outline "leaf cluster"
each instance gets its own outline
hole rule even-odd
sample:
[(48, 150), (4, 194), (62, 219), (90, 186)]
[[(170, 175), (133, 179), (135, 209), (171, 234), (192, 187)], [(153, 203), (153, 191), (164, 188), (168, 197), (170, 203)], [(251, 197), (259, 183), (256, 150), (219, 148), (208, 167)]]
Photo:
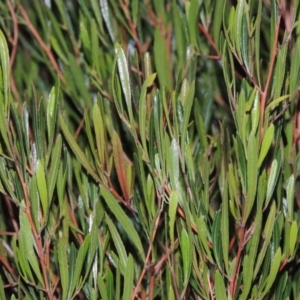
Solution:
[(17, 3), (10, 1), (0, 4), (0, 193), (0, 262), (0, 299), (298, 299), (300, 295), (299, 280), (299, 141), (299, 106), (297, 102), (299, 96), (300, 30), (298, 1), (288, 6), (285, 1), (239, 0), (234, 3), (227, 1), (126, 0), (52, 1), (25, 0)]

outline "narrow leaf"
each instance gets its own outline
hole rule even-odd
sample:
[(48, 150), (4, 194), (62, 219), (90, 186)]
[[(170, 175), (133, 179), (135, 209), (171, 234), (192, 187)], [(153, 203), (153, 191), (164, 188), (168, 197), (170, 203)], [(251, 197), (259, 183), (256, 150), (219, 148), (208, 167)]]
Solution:
[(256, 194), (257, 187), (258, 173), (257, 161), (258, 159), (258, 140), (254, 133), (251, 133), (249, 137), (247, 154), (248, 158), (247, 163), (247, 195), (245, 207), (245, 210), (243, 214), (243, 220), (244, 224), (246, 222), (251, 211), (253, 206)]
[(259, 156), (258, 165), (258, 167), (260, 167), (268, 152), (270, 148), (272, 142), (274, 138), (274, 134), (275, 128), (273, 122), (268, 128), (265, 133), (262, 144)]
[(171, 243), (172, 250), (174, 246), (174, 228), (176, 215), (178, 204), (178, 192), (176, 191), (172, 191), (170, 196), (169, 203), (169, 231)]
[(298, 232), (298, 227), (297, 222), (298, 221), (294, 220), (291, 225), (290, 232), (290, 246), (289, 244), (290, 251), (290, 255), (293, 256), (294, 254), (295, 247), (298, 237), (299, 239)]
[(273, 192), (275, 188), (278, 176), (278, 164), (276, 159), (274, 159), (272, 163), (268, 178), (266, 199), (264, 207), (267, 207), (268, 204), (271, 199)]
[(147, 113), (146, 98), (147, 88), (151, 86), (153, 83), (156, 77), (156, 73), (154, 73), (147, 77), (143, 84), (140, 96), (139, 103), (139, 127), (142, 144), (145, 151), (147, 150), (146, 137), (146, 123)]
[(188, 283), (191, 270), (192, 260), (192, 254), (191, 241), (189, 236), (186, 230), (184, 229), (183, 229), (181, 234), (180, 241), (180, 245), (182, 254), (183, 266), (183, 271), (184, 285), (188, 285), (186, 284)]
[(125, 273), (126, 275), (124, 279), (124, 290), (122, 300), (130, 300), (132, 296), (132, 290), (134, 286), (134, 262), (133, 258), (131, 254), (129, 254), (126, 265)]
[(116, 200), (113, 196), (105, 187), (101, 187), (101, 195), (104, 199), (109, 208), (116, 218), (120, 223), (138, 251), (140, 255), (143, 260), (145, 259), (145, 256), (142, 244), (139, 236), (132, 223), (128, 217), (119, 205)]
[(217, 270), (216, 269), (215, 276), (215, 292), (216, 300), (222, 300), (227, 298), (225, 284), (224, 285), (224, 280), (219, 271)]
[(122, 147), (122, 145), (118, 135), (117, 132), (113, 132), (112, 142), (113, 154), (115, 166), (117, 174), (121, 189), (123, 193), (125, 200), (129, 200), (130, 198), (130, 194), (127, 186), (126, 165), (124, 154)]
[(167, 91), (171, 91), (172, 85), (171, 75), (170, 72), (171, 72), (170, 67), (167, 47), (165, 38), (162, 35), (159, 29), (157, 28), (154, 35), (154, 59), (157, 72), (160, 85), (166, 87)]
[(61, 114), (59, 115), (60, 125), (66, 139), (67, 140), (69, 145), (81, 163), (90, 175), (98, 182), (100, 181), (100, 179), (96, 173), (83, 152), (78, 145), (68, 129), (65, 123), (62, 115)]
[(117, 229), (107, 214), (106, 213), (105, 219), (106, 217), (106, 222), (109, 228), (109, 230), (111, 234), (111, 236), (114, 242), (114, 244), (117, 250), (119, 258), (123, 268), (125, 269), (128, 257), (127, 259), (127, 256), (126, 251), (122, 240), (119, 233), (118, 233)]
[(49, 205), (48, 192), (47, 187), (46, 180), (43, 163), (39, 160), (38, 159), (36, 172), (37, 184), (38, 188), (42, 206), (44, 215), (44, 218), (47, 219), (48, 215)]
[[(115, 52), (117, 57), (117, 62), (118, 68), (121, 84), (125, 99), (129, 115), (130, 122), (133, 122), (132, 106), (131, 101), (131, 91), (129, 73), (128, 68), (128, 64), (125, 55), (124, 51), (120, 45), (116, 44), (115, 48)], [(131, 128), (134, 129), (134, 128), (135, 127)]]

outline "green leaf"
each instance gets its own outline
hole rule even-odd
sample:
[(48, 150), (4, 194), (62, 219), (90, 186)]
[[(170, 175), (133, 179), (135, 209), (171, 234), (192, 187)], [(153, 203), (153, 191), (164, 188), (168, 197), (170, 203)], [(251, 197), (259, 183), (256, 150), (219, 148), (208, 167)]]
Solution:
[[(34, 239), (32, 231), (30, 222), (27, 215), (23, 209), (22, 207), (20, 210), (20, 224), (19, 239), (20, 251), (24, 257), (29, 263), (33, 270), (41, 285), (44, 287), (44, 281), (40, 271), (40, 268), (39, 261), (34, 249)], [(26, 273), (31, 274), (31, 270), (28, 269), (29, 266), (27, 264), (25, 265), (27, 268)], [(40, 256), (43, 253), (39, 253)]]
[(185, 59), (186, 43), (186, 38), (184, 34), (184, 30), (182, 16), (181, 18), (179, 6), (177, 5), (176, 0), (172, 0), (172, 17), (174, 26), (174, 30), (176, 39), (175, 38), (176, 43), (176, 47), (180, 64), (178, 64), (182, 67), (184, 67), (183, 62), (184, 64)]
[(247, 179), (247, 175), (246, 162), (244, 150), (241, 139), (239, 135), (238, 134), (235, 141), (234, 139), (235, 148), (235, 152), (237, 156), (238, 166), (239, 167), (238, 169), (241, 180), (242, 187), (244, 192), (246, 193)]
[(255, 24), (255, 33), (254, 38), (255, 50), (255, 64), (258, 81), (259, 86), (261, 87), (261, 61), (260, 56), (261, 50), (260, 45), (261, 39), (260, 35), (261, 31), (261, 26), (262, 6), (262, 1), (260, 0), (258, 2), (258, 6), (256, 19)]
[(176, 218), (176, 214), (178, 205), (178, 192), (173, 190), (171, 193), (169, 201), (169, 231), (171, 243), (171, 248), (174, 249), (174, 227)]
[(42, 161), (38, 160), (37, 163), (36, 176), (37, 180), (37, 184), (41, 201), (42, 206), (45, 220), (48, 218), (49, 205), (48, 192), (47, 187), (45, 174), (44, 170), (44, 166)]
[(213, 35), (213, 39), (216, 45), (218, 50), (219, 50), (220, 33), (221, 33), (222, 22), (223, 16), (222, 17), (223, 11), (223, 9), (225, 2), (221, 1), (216, 1), (214, 2), (215, 6), (213, 12), (214, 13), (214, 17), (212, 18), (213, 26), (213, 31), (212, 29)]
[(264, 241), (259, 253), (258, 257), (256, 261), (254, 272), (254, 277), (256, 277), (260, 269), (262, 263), (265, 257), (266, 251), (268, 246), (271, 239), (272, 234), (275, 221), (276, 205), (273, 201), (269, 211), (268, 217), (263, 231), (263, 237)]
[(117, 62), (121, 84), (125, 99), (129, 115), (129, 119), (131, 123), (132, 128), (130, 128), (134, 130), (134, 124), (132, 108), (131, 97), (132, 97), (131, 92), (130, 80), (129, 76), (128, 65), (125, 55), (124, 51), (121, 46), (122, 45), (116, 44), (115, 48), (115, 52), (117, 57)]
[(247, 300), (248, 298), (249, 291), (250, 291), (253, 278), (253, 260), (247, 255), (245, 255), (243, 259), (243, 291), (241, 297), (240, 295), (240, 300)]
[(94, 102), (92, 114), (93, 112), (93, 118), (95, 134), (97, 148), (99, 161), (101, 166), (104, 167), (107, 163), (106, 151), (107, 147), (105, 129), (105, 124), (101, 113), (99, 107), (97, 103), (95, 103)]
[(275, 107), (283, 101), (290, 97), (292, 95), (286, 94), (288, 95), (284, 95), (277, 98), (271, 102), (267, 105), (266, 110), (267, 111), (274, 109)]
[(266, 285), (264, 289), (264, 291), (262, 295), (262, 298), (269, 292), (275, 280), (278, 275), (279, 268), (281, 263), (281, 248), (279, 247), (276, 252), (273, 258), (271, 265), (270, 271), (268, 276), (266, 280)]
[(57, 122), (57, 118), (58, 108), (59, 107), (58, 102), (59, 98), (60, 82), (59, 77), (56, 82), (56, 86), (52, 88), (48, 99), (47, 110), (47, 125), (49, 151), (50, 151), (52, 144), (56, 126)]
[(188, 28), (189, 32), (190, 42), (195, 48), (195, 49), (199, 50), (198, 44), (198, 40), (199, 34), (198, 30), (199, 12), (200, 4), (198, 0), (191, 0), (186, 2), (185, 1), (185, 6), (187, 21)]
[(56, 142), (54, 148), (52, 148), (51, 161), (51, 167), (49, 173), (47, 177), (48, 194), (49, 200), (49, 207), (50, 205), (52, 200), (53, 194), (57, 179), (58, 173), (59, 168), (61, 160), (62, 140), (60, 133), (57, 137)]
[(6, 296), (5, 295), (3, 282), (1, 276), (0, 277), (0, 298), (2, 299), (6, 299)]
[(98, 275), (98, 279), (97, 284), (98, 282), (98, 287), (101, 297), (101, 299), (106, 300), (110, 300), (112, 299), (108, 297), (108, 293), (106, 285), (103, 279), (102, 278), (100, 272)]
[[(69, 66), (70, 67), (65, 70), (67, 80), (67, 84), (71, 84), (75, 86), (74, 90), (78, 92), (75, 93), (79, 93), (85, 102), (89, 101), (90, 97), (87, 86), (85, 83), (85, 76), (83, 68), (79, 65), (78, 64), (74, 55), (69, 52), (67, 58), (69, 62)], [(81, 105), (82, 103), (82, 99), (80, 103)]]
[(169, 170), (170, 173), (169, 173), (172, 189), (180, 191), (179, 174), (179, 148), (176, 140), (174, 139), (172, 139), (171, 146), (169, 152), (170, 163)]
[(105, 24), (108, 30), (108, 32), (112, 41), (116, 41), (115, 40), (113, 28), (111, 23), (110, 14), (109, 8), (107, 0), (99, 0), (102, 15), (105, 22)]
[(208, 231), (206, 221), (202, 215), (201, 217), (197, 218), (196, 222), (198, 234), (198, 239), (203, 247), (206, 255), (209, 261), (212, 262), (215, 260), (212, 257), (211, 252), (208, 245)]
[(238, 56), (239, 60), (243, 59), (242, 58), (241, 53), (241, 41), (243, 40), (242, 37), (242, 29), (243, 31), (242, 21), (245, 13), (244, 12), (245, 0), (238, 0), (235, 17), (235, 31), (234, 29), (235, 35), (235, 41), (236, 49)]
[(298, 221), (294, 220), (291, 225), (290, 232), (290, 246), (289, 244), (290, 254), (292, 256), (294, 256), (294, 252), (296, 243), (298, 238), (299, 238), (298, 233), (298, 227), (297, 222)]
[(147, 109), (146, 100), (147, 88), (151, 86), (153, 83), (156, 77), (156, 73), (152, 73), (154, 74), (149, 75), (144, 82), (142, 87), (139, 102), (139, 127), (141, 139), (142, 144), (145, 151), (147, 150), (146, 137), (146, 132), (147, 134), (146, 127)]
[(134, 286), (134, 262), (133, 258), (131, 254), (129, 254), (126, 265), (124, 283), (124, 290), (122, 299), (125, 300), (130, 300), (132, 296), (132, 290)]
[(192, 247), (191, 238), (188, 233), (184, 228), (181, 233), (180, 241), (180, 245), (182, 254), (183, 266), (183, 273), (184, 285), (186, 286), (188, 284), (191, 271), (192, 261)]
[(10, 81), (10, 73), (9, 56), (9, 52), (8, 47), (5, 36), (2, 30), (0, 30), (0, 61), (2, 73), (3, 88), (5, 103), (4, 107), (5, 109), (5, 115), (9, 114), (8, 113), (9, 105), (9, 101)]
[(62, 233), (58, 233), (60, 234), (59, 239), (57, 251), (58, 257), (59, 268), (60, 278), (62, 289), (62, 298), (63, 300), (67, 300), (68, 299), (69, 281), (69, 272), (68, 263), (67, 250), (68, 240), (64, 237)]
[(289, 178), (287, 182), (286, 192), (287, 202), (287, 207), (290, 219), (293, 219), (294, 209), (294, 205), (295, 187), (295, 178), (293, 173)]
[(81, 20), (79, 23), (80, 39), (83, 45), (86, 50), (91, 51), (91, 43), (87, 28), (86, 29), (85, 23)]
[(10, 179), (10, 177), (8, 173), (7, 172), (7, 167), (4, 158), (0, 156), (0, 177), (2, 181), (2, 183), (8, 193), (8, 194), (17, 204), (19, 201), (13, 189), (13, 185)]
[(213, 224), (212, 229), (212, 241), (213, 251), (215, 258), (216, 262), (220, 269), (223, 269), (222, 256), (222, 248), (221, 229), (221, 211), (218, 211), (215, 215)]
[[(259, 92), (257, 91), (255, 91), (255, 96), (252, 110), (251, 111), (251, 117), (252, 129), (251, 129), (254, 134), (256, 134), (257, 129), (259, 124), (260, 116), (260, 101)], [(260, 163), (258, 163), (258, 164), (260, 168)]]
[(243, 215), (243, 221), (245, 224), (251, 211), (253, 206), (256, 194), (257, 189), (258, 171), (257, 163), (258, 157), (258, 138), (253, 134), (255, 133), (251, 133), (249, 137), (247, 155), (248, 156), (247, 163), (247, 196), (245, 205), (245, 209)]
[(127, 180), (128, 180), (126, 172), (126, 164), (123, 150), (121, 142), (119, 137), (116, 131), (113, 133), (112, 142), (112, 146), (114, 161), (115, 166), (120, 186), (123, 193), (123, 195), (126, 201), (128, 201), (129, 200), (131, 196), (127, 186)]
[[(288, 43), (285, 43), (276, 53), (276, 64), (275, 69), (273, 75), (274, 94), (273, 95), (274, 99), (276, 99), (282, 95), (282, 90), (284, 82), (284, 80), (286, 76), (286, 66), (288, 47)], [(288, 33), (285, 33), (284, 38), (287, 38)]]
[(227, 183), (225, 183), (224, 188), (222, 192), (222, 199), (221, 220), (221, 233), (222, 247), (224, 262), (226, 271), (228, 272), (228, 264), (229, 244), (229, 220), (228, 199), (228, 187)]
[(243, 62), (245, 66), (248, 73), (249, 74), (251, 75), (252, 74), (251, 69), (250, 62), (251, 64), (251, 58), (249, 48), (249, 41), (248, 30), (247, 19), (246, 14), (243, 14), (242, 19), (242, 28), (240, 44), (242, 57), (243, 58)]
[(195, 81), (193, 81), (189, 89), (189, 93), (187, 99), (187, 100), (184, 104), (183, 102), (184, 108), (184, 116), (181, 132), (181, 152), (184, 153), (185, 153), (185, 146), (188, 142), (188, 137), (189, 139), (188, 132), (188, 128), (191, 112), (192, 107), (194, 100), (195, 85)]
[(84, 273), (83, 270), (84, 263), (86, 260), (86, 256), (90, 246), (91, 239), (91, 235), (89, 234), (85, 237), (84, 241), (80, 247), (78, 252), (77, 255), (75, 264), (74, 273), (72, 277), (70, 279), (68, 295), (68, 299), (72, 297), (74, 292), (76, 286), (78, 286), (80, 282), (80, 277), (82, 277)]
[(224, 282), (224, 278), (223, 278), (218, 270), (216, 270), (215, 273), (215, 292), (216, 300), (222, 300), (227, 298), (226, 290)]
[(83, 152), (78, 145), (68, 129), (65, 123), (62, 115), (61, 114), (59, 115), (60, 125), (66, 139), (74, 153), (77, 157), (83, 166), (92, 177), (98, 182), (100, 181), (100, 179), (93, 168), (90, 164), (87, 158)]
[(108, 225), (111, 236), (114, 242), (114, 244), (118, 253), (118, 256), (122, 265), (122, 268), (126, 269), (125, 268), (127, 263), (127, 259), (128, 259), (124, 245), (122, 240), (115, 226), (112, 221), (109, 217), (107, 213), (105, 216), (107, 225)]
[(154, 38), (154, 59), (159, 81), (161, 87), (166, 87), (167, 91), (171, 91), (172, 87), (172, 82), (170, 66), (169, 61), (169, 56), (166, 44), (166, 40), (165, 39), (162, 35), (158, 27), (155, 31)]
[(271, 199), (273, 192), (275, 188), (278, 176), (278, 164), (276, 159), (274, 159), (271, 166), (268, 178), (266, 199), (264, 207), (267, 207), (268, 204)]
[(260, 167), (267, 154), (269, 150), (271, 145), (274, 138), (274, 134), (275, 128), (273, 122), (268, 128), (265, 133), (260, 151), (258, 163), (258, 167)]
[(112, 195), (105, 187), (101, 187), (101, 195), (104, 199), (109, 208), (116, 218), (120, 223), (138, 251), (140, 256), (144, 261), (145, 257), (145, 256), (142, 244), (139, 236), (132, 223), (125, 213), (122, 209), (117, 202), (117, 201)]

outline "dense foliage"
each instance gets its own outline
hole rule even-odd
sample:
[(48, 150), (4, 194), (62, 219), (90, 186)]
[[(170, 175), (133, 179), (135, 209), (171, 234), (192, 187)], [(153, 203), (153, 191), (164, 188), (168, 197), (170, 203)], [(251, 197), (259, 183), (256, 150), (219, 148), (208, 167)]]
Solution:
[(0, 3), (0, 222), (0, 299), (240, 299), (300, 299), (299, 242), (300, 202), (299, 189), (299, 136), (300, 30), (298, 1), (270, 0), (240, 0), (236, 1), (202, 0), (65, 0), (7, 0)]

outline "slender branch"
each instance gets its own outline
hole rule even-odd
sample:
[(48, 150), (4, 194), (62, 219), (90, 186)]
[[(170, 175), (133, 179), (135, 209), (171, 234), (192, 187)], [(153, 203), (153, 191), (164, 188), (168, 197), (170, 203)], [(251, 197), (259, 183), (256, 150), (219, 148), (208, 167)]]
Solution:
[(273, 47), (271, 55), (266, 84), (264, 89), (261, 93), (260, 113), (261, 125), (262, 123), (261, 132), (261, 139), (262, 139), (264, 132), (264, 120), (266, 101), (270, 84), (273, 73), (274, 66), (277, 52), (277, 45), (279, 32), (281, 17), (279, 14), (278, 19), (276, 24), (275, 37)]
[(133, 293), (131, 299), (132, 300), (134, 300), (138, 292), (140, 286), (145, 274), (147, 267), (148, 263), (149, 263), (152, 250), (152, 244), (155, 238), (160, 220), (161, 214), (163, 209), (163, 205), (162, 204), (155, 222), (155, 226), (153, 230), (151, 239), (146, 257), (143, 270), (142, 271), (139, 278)]
[(14, 63), (16, 55), (18, 44), (18, 33), (19, 35), (18, 27), (18, 23), (15, 11), (13, 6), (10, 0), (7, 0), (7, 4), (12, 18), (13, 24), (13, 39), (11, 40), (12, 48), (10, 55), (10, 82), (12, 91), (16, 98), (19, 99), (19, 94), (17, 89), (16, 86), (12, 70)]
[(230, 280), (230, 290), (229, 288), (230, 296), (233, 298), (234, 295), (236, 290), (237, 282), (237, 275), (239, 271), (241, 263), (241, 255), (244, 248), (245, 242), (245, 236), (246, 230), (243, 226), (240, 239), (239, 244), (238, 252), (236, 257), (236, 261), (233, 272), (232, 277)]
[(37, 41), (49, 59), (51, 64), (57, 73), (63, 83), (66, 84), (66, 82), (65, 78), (58, 65), (54, 57), (50, 47), (47, 45), (45, 43), (32, 23), (26, 11), (22, 5), (20, 3), (19, 8), (19, 9), (25, 20), (28, 27), (30, 31)]

